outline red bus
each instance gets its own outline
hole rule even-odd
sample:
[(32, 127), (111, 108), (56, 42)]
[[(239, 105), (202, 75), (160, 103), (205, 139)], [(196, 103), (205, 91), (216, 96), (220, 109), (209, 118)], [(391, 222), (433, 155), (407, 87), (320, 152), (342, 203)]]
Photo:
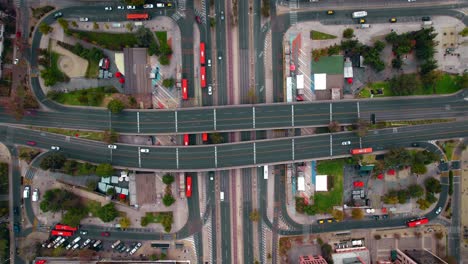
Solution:
[(365, 148), (361, 149), (353, 149), (351, 150), (351, 154), (355, 155), (358, 154), (365, 154), (370, 153), (374, 150), (371, 148)]
[(78, 228), (69, 226), (67, 225), (57, 224), (55, 227), (56, 230), (61, 230), (70, 231), (74, 232), (78, 230)]
[(186, 178), (186, 197), (191, 197), (192, 193), (192, 179), (190, 175), (189, 174)]
[(205, 63), (205, 44), (204, 42), (200, 42), (200, 61), (201, 65), (204, 65)]
[(201, 66), (203, 67), (200, 67), (200, 73), (201, 83), (201, 87), (204, 88), (206, 87), (206, 70), (205, 66)]
[(182, 79), (182, 99), (184, 100), (188, 100), (188, 80), (186, 79)]
[(69, 237), (73, 236), (73, 232), (69, 231), (56, 230), (52, 230), (51, 233), (52, 236), (56, 236)]
[(202, 141), (204, 142), (208, 141), (208, 133), (203, 133), (202, 136)]
[(187, 146), (189, 145), (189, 134), (184, 134), (184, 145)]
[(408, 221), (407, 222), (407, 226), (410, 227), (415, 227), (426, 224), (430, 221), (428, 219), (424, 217), (425, 218), (416, 219)]
[(133, 13), (135, 14), (127, 14), (127, 20), (148, 20), (149, 18), (149, 14), (145, 13), (146, 14), (137, 14)]

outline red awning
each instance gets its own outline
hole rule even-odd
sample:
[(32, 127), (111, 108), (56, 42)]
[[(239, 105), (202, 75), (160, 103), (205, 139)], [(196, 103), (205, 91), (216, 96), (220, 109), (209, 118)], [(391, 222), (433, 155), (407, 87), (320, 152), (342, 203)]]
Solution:
[(295, 71), (295, 66), (296, 65), (292, 64), (290, 66), (290, 71)]
[(118, 71), (115, 75), (116, 78), (118, 78), (122, 77), (122, 74), (119, 72)]
[(123, 200), (124, 199), (126, 199), (126, 195), (124, 194), (119, 194), (119, 198)]
[(381, 180), (384, 178), (384, 175), (381, 173), (376, 177)]
[(348, 84), (352, 84), (353, 83), (353, 79), (352, 78), (348, 78), (347, 80)]
[(387, 207), (386, 209), (385, 207), (381, 209), (382, 213), (387, 213)]

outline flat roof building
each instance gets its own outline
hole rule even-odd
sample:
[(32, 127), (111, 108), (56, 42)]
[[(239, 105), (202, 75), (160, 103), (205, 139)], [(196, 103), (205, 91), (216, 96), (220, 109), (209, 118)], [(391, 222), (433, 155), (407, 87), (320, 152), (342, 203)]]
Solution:
[(320, 255), (314, 256), (308, 255), (310, 256), (300, 256), (299, 259), (299, 264), (327, 264), (326, 260), (321, 256)]
[(319, 192), (320, 191), (328, 191), (328, 182), (327, 175), (317, 175), (316, 178), (315, 191)]
[(396, 249), (397, 255), (397, 260), (394, 262), (397, 264), (447, 264), (447, 262), (446, 262), (431, 252), (425, 249), (418, 249), (404, 250)]

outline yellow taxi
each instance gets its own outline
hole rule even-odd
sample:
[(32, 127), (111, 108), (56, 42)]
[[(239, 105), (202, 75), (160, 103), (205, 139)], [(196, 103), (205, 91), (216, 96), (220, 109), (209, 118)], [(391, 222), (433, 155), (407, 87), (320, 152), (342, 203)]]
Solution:
[(390, 18), (389, 21), (391, 23), (396, 23), (397, 21), (398, 20), (394, 17), (392, 18)]
[(336, 12), (332, 10), (328, 10), (327, 13), (327, 15), (334, 15), (335, 13)]
[(320, 224), (323, 224), (325, 222), (322, 218), (322, 220), (318, 220), (319, 225)]
[(359, 20), (360, 25), (361, 24), (365, 24), (366, 22), (366, 20), (362, 18)]

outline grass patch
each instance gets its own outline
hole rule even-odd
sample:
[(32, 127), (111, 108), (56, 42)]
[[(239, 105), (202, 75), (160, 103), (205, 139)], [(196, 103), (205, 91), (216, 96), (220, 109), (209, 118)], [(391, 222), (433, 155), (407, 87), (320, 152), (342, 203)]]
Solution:
[(167, 45), (167, 32), (165, 31), (156, 31), (155, 33), (157, 38), (160, 43), (158, 43), (162, 46), (163, 45)]
[(105, 87), (100, 87), (78, 90), (66, 93), (53, 91), (48, 92), (47, 97), (50, 99), (62, 104), (68, 105), (89, 106), (102, 106), (103, 102), (106, 97), (118, 92), (116, 88), (111, 86)]
[[(374, 97), (394, 96), (393, 95), (391, 90), (389, 87), (389, 83), (387, 82), (374, 82), (376, 83), (371, 83), (364, 87), (359, 94), (359, 98), (371, 98), (372, 96), (372, 89), (374, 92)], [(382, 89), (383, 93), (384, 94), (378, 95), (377, 92), (380, 89)]]
[(441, 78), (437, 83), (435, 89), (435, 94), (447, 94), (454, 93), (458, 91), (463, 88), (462, 85), (462, 77), (457, 75), (456, 76), (447, 74), (443, 74)]
[(335, 39), (336, 37), (336, 36), (329, 34), (313, 30), (311, 30), (310, 33), (310, 38), (313, 40), (320, 40)]
[(40, 151), (36, 149), (27, 147), (19, 147), (19, 157), (20, 159), (25, 161), (29, 164), (39, 153), (40, 155)]
[(468, 27), (466, 27), (461, 31), (460, 30), (459, 35), (463, 36), (464, 37), (468, 36)]
[(141, 224), (142, 226), (146, 226), (151, 223), (157, 223), (161, 224), (164, 228), (165, 232), (170, 232), (172, 227), (173, 220), (173, 216), (172, 212), (147, 212), (144, 217), (141, 218)]
[(9, 190), (8, 191), (9, 181), (9, 167), (7, 163), (0, 163), (0, 194), (8, 194)]
[(452, 156), (455, 148), (457, 146), (457, 142), (453, 141), (445, 141), (442, 146), (445, 153), (447, 157), (448, 161), (450, 161), (452, 160)]
[(85, 200), (85, 204), (88, 211), (89, 212), (95, 217), (99, 216), (98, 215), (98, 213), (101, 209), (101, 203), (97, 201), (94, 200), (84, 199)]
[(317, 166), (317, 174), (322, 175), (327, 175), (333, 178), (333, 187), (327, 192), (316, 192), (314, 196), (314, 206), (319, 213), (327, 213), (331, 211), (333, 206), (342, 205), (343, 188), (343, 172), (345, 164), (345, 159), (337, 159), (333, 160), (323, 161), (318, 161)]
[(45, 68), (41, 72), (41, 78), (43, 78), (46, 86), (52, 86), (59, 82), (69, 82), (69, 77), (59, 69), (58, 64), (58, 59), (61, 57), (58, 53), (46, 51), (45, 52), (40, 60), (39, 58), (39, 64)]
[(117, 51), (117, 50), (121, 51), (124, 47), (133, 47), (137, 44), (137, 40), (134, 33), (124, 33), (114, 34), (114, 33), (82, 31), (69, 29), (71, 35), (75, 37), (94, 44), (104, 48)]
[(55, 7), (46, 5), (48, 6), (46, 6), (35, 8), (31, 8), (33, 17), (37, 19), (39, 19), (46, 14), (51, 11), (55, 9)]
[(86, 139), (99, 141), (103, 141), (104, 137), (104, 132), (85, 131), (83, 130), (74, 130), (58, 128), (37, 127), (30, 127), (30, 129), (42, 131), (69, 136), (73, 136), (79, 135), (80, 138), (84, 138)]

